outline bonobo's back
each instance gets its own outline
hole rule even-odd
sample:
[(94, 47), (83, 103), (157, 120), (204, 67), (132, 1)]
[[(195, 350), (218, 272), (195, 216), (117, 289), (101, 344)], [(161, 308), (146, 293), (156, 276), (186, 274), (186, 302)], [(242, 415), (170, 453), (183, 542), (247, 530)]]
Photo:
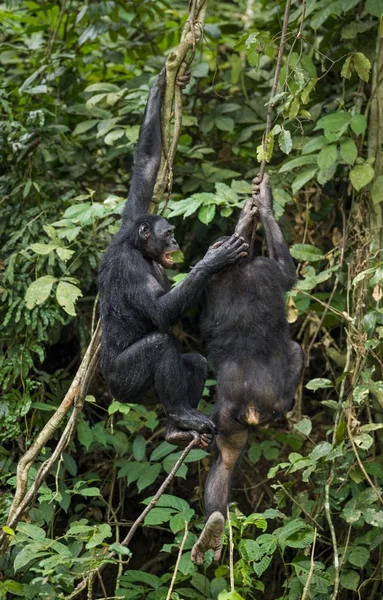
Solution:
[(207, 344), (210, 356), (216, 367), (229, 356), (236, 360), (248, 358), (255, 354), (266, 358), (271, 356), (276, 349), (281, 350), (290, 339), (289, 329), (285, 314), (284, 290), (282, 285), (279, 266), (276, 262), (268, 258), (258, 257), (254, 259), (244, 259), (213, 277), (206, 290), (201, 326), (203, 336)]

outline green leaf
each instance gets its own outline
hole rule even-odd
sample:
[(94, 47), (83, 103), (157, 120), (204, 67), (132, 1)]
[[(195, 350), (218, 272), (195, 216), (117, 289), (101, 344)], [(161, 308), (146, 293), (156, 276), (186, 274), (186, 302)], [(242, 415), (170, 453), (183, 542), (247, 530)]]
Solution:
[(314, 246), (307, 244), (295, 244), (290, 248), (290, 252), (293, 257), (294, 258), (301, 261), (315, 262), (323, 259), (324, 257), (321, 250)]
[(288, 112), (288, 118), (291, 119), (295, 119), (295, 118), (298, 114), (300, 107), (300, 103), (298, 97), (295, 97), (292, 101), (289, 107)]
[(86, 103), (86, 107), (88, 110), (92, 110), (95, 106), (97, 104), (103, 99), (107, 97), (108, 94), (106, 93), (99, 93), (101, 94), (97, 94), (88, 99)]
[[(199, 208), (203, 202), (203, 199), (192, 196), (192, 197), (176, 202), (172, 203), (172, 209), (169, 215), (169, 218), (172, 218), (176, 216), (183, 215), (185, 218), (192, 215)], [(209, 194), (209, 198), (210, 202), (213, 202), (214, 194)]]
[(358, 573), (355, 571), (350, 571), (342, 570), (340, 577), (341, 586), (346, 589), (351, 590), (356, 592), (358, 588), (359, 584), (360, 577)]
[(317, 157), (318, 165), (322, 171), (332, 166), (336, 162), (337, 158), (337, 148), (335, 144), (327, 146), (320, 151)]
[(47, 255), (54, 251), (57, 247), (56, 244), (49, 244), (35, 243), (30, 245), (31, 248), (36, 254), (41, 255)]
[(31, 523), (23, 522), (19, 522), (17, 526), (16, 531), (24, 534), (35, 540), (43, 540), (46, 538), (46, 534), (44, 530), (36, 525)]
[(72, 316), (76, 316), (75, 305), (76, 300), (83, 295), (81, 290), (76, 286), (72, 284), (65, 281), (60, 281), (57, 287), (56, 294), (56, 299), (59, 304), (68, 314)]
[[(169, 443), (165, 441), (155, 448), (151, 454), (150, 459), (150, 461), (155, 461), (160, 460), (175, 450), (176, 450), (176, 446)], [(161, 498), (166, 495), (164, 493)]]
[(47, 555), (47, 552), (32, 550), (28, 545), (20, 550), (16, 556), (13, 564), (15, 572), (26, 566), (28, 563), (39, 558)]
[(194, 509), (189, 508), (177, 514), (170, 519), (169, 526), (173, 533), (177, 533), (179, 531), (183, 531), (185, 526), (185, 522), (189, 522), (192, 518), (195, 512)]
[(132, 556), (132, 552), (127, 547), (122, 545), (122, 544), (115, 542), (109, 546), (109, 550), (117, 553), (123, 556)]
[(97, 82), (99, 83), (92, 84), (86, 87), (84, 91), (85, 92), (91, 93), (100, 92), (119, 92), (120, 88), (116, 85), (111, 83), (103, 82)]
[(360, 113), (353, 115), (351, 119), (351, 128), (353, 132), (357, 135), (363, 134), (367, 127), (367, 120), (365, 116), (366, 115), (358, 114)]
[(234, 591), (222, 591), (218, 596), (218, 600), (244, 600), (244, 598), (238, 593)]
[[(225, 202), (229, 204), (232, 203), (237, 203), (239, 199), (235, 190), (230, 187), (226, 184), (218, 181), (215, 185), (216, 193), (217, 197), (219, 198), (220, 202)], [(247, 193), (249, 192), (244, 192)]]
[(379, 18), (382, 15), (383, 11), (383, 0), (366, 0), (365, 6), (365, 10), (370, 14), (374, 16)]
[(327, 441), (323, 441), (316, 445), (309, 456), (310, 456), (311, 460), (316, 461), (327, 456), (332, 450), (333, 449), (332, 445), (328, 442)]
[(369, 562), (370, 556), (368, 549), (362, 546), (357, 546), (351, 548), (347, 558), (348, 558), (348, 562), (355, 566), (362, 568)]
[(242, 180), (233, 180), (231, 183), (231, 189), (237, 193), (240, 194), (251, 194), (252, 192), (252, 186), (250, 182)]
[(356, 145), (351, 138), (348, 138), (342, 141), (341, 140), (340, 149), (341, 155), (346, 164), (353, 165), (357, 157), (358, 153)]
[(87, 421), (83, 420), (78, 423), (77, 428), (77, 432), (78, 438), (81, 444), (88, 450), (93, 440), (93, 434)]
[(35, 306), (43, 304), (47, 299), (51, 292), (53, 284), (56, 282), (56, 278), (50, 275), (46, 275), (35, 280), (28, 288), (26, 292), (25, 299), (26, 305), (28, 309), (32, 310)]
[(215, 124), (217, 128), (223, 131), (227, 131), (232, 132), (234, 129), (235, 124), (234, 120), (230, 117), (220, 115), (215, 118)]
[(205, 205), (200, 208), (198, 212), (198, 217), (200, 221), (206, 225), (208, 225), (213, 219), (215, 215), (216, 209), (216, 205), (212, 204), (208, 205)]
[(352, 55), (347, 57), (342, 67), (341, 74), (342, 77), (346, 79), (350, 79), (352, 75), (353, 69), (353, 64)]
[(157, 478), (161, 469), (161, 464), (148, 465), (150, 466), (145, 467), (144, 472), (140, 476), (137, 482), (138, 493), (144, 489), (152, 484)]
[(24, 592), (25, 588), (22, 584), (16, 581), (8, 579), (4, 579), (2, 583), (6, 591), (12, 594), (20, 596), (25, 597), (25, 596)]
[(304, 145), (302, 151), (302, 155), (305, 155), (322, 149), (323, 147), (328, 145), (328, 143), (327, 139), (323, 136), (318, 136), (308, 140)]
[(74, 253), (74, 251), (67, 248), (59, 247), (58, 248), (57, 246), (56, 251), (59, 257), (64, 263), (71, 258)]
[(351, 121), (351, 114), (345, 111), (341, 111), (327, 115), (319, 120), (316, 125), (315, 130), (320, 129), (324, 129), (324, 134), (328, 141), (333, 142), (337, 141), (343, 134), (346, 130)]
[(373, 445), (374, 441), (372, 437), (367, 433), (360, 433), (362, 434), (356, 436), (353, 438), (355, 443), (359, 448), (363, 450), (367, 450)]
[(283, 164), (281, 168), (279, 169), (279, 173), (290, 172), (297, 167), (309, 165), (317, 164), (317, 160), (316, 156), (301, 156), (290, 160)]
[(269, 133), (266, 139), (266, 144), (264, 136), (261, 143), (257, 148), (257, 160), (261, 163), (264, 159), (267, 163), (270, 161), (273, 154), (274, 144), (274, 138), (272, 134), (273, 133)]
[[(176, 496), (169, 494), (163, 494), (157, 502), (156, 506), (163, 507), (171, 508), (181, 512), (186, 510), (190, 508), (188, 503), (184, 500)], [(152, 498), (152, 495), (143, 501), (143, 505), (144, 504), (148, 505)]]
[(372, 186), (371, 193), (371, 197), (374, 204), (377, 204), (383, 201), (383, 175), (380, 175), (375, 181)]
[(159, 507), (154, 507), (146, 516), (144, 520), (144, 525), (160, 525), (169, 521), (174, 514), (174, 510), (169, 508)]
[(308, 389), (315, 391), (318, 389), (330, 388), (333, 387), (331, 380), (324, 378), (314, 378), (307, 383), (305, 387)]
[[(344, 39), (352, 39), (356, 37), (359, 33), (363, 33), (369, 30), (373, 26), (371, 22), (364, 23), (358, 22), (353, 21), (342, 28), (341, 33), (341, 37)], [(349, 59), (353, 58), (350, 55)]]
[(294, 425), (294, 429), (300, 433), (301, 433), (306, 436), (307, 436), (311, 433), (312, 427), (312, 423), (310, 419), (306, 418), (305, 418), (300, 421)]
[[(146, 584), (155, 589), (158, 589), (162, 583), (160, 578), (152, 574), (141, 571), (135, 570), (126, 570), (121, 579), (127, 582), (137, 583), (137, 582)], [(137, 596), (135, 594), (136, 600), (137, 600)]]
[(371, 68), (371, 64), (368, 58), (361, 52), (356, 52), (353, 56), (355, 70), (361, 80), (368, 82)]
[(76, 493), (83, 496), (88, 497), (96, 497), (101, 495), (99, 489), (95, 487), (91, 487), (87, 488), (83, 488), (76, 490)]
[(82, 134), (88, 131), (100, 122), (99, 121), (98, 119), (92, 119), (90, 120), (84, 121), (80, 123), (77, 125), (72, 133), (72, 136), (77, 136)]
[(305, 104), (309, 102), (310, 98), (310, 94), (315, 87), (317, 83), (318, 79), (316, 78), (312, 78), (306, 85), (301, 93), (301, 100), (303, 104)]
[(114, 142), (119, 139), (123, 137), (125, 134), (125, 130), (121, 129), (113, 129), (115, 130), (109, 132), (105, 137), (104, 139), (104, 143), (109, 146), (113, 146)]
[(357, 165), (351, 170), (350, 175), (350, 179), (353, 186), (356, 191), (360, 191), (360, 189), (368, 184), (373, 179), (374, 175), (374, 170), (371, 165), (365, 163), (362, 165)]
[[(291, 187), (293, 195), (294, 195), (303, 187), (310, 181), (314, 178), (318, 171), (317, 167), (314, 168), (303, 170), (294, 180)], [(313, 158), (317, 158), (313, 156)]]
[(6, 525), (5, 525), (1, 527), (2, 531), (8, 535), (13, 536), (15, 535), (15, 531), (10, 527)]
[(282, 152), (286, 154), (290, 153), (292, 149), (292, 139), (290, 131), (286, 130), (285, 131), (284, 127), (279, 135), (278, 140), (279, 146)]
[(141, 435), (139, 435), (134, 439), (133, 446), (133, 455), (135, 460), (141, 463), (144, 459), (146, 454), (146, 442), (145, 438)]

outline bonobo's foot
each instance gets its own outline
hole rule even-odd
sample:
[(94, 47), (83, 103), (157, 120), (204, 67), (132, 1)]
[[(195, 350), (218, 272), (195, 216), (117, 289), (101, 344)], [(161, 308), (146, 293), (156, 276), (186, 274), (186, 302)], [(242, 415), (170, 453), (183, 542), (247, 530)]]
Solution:
[(190, 70), (187, 70), (183, 75), (176, 78), (176, 83), (181, 90), (183, 90), (189, 83), (191, 78), (191, 74)]
[(192, 561), (198, 565), (202, 566), (205, 552), (212, 548), (214, 552), (214, 560), (217, 561), (220, 559), (222, 548), (222, 540), (225, 524), (225, 519), (221, 512), (215, 511), (210, 515), (200, 536), (192, 550), (191, 557)]
[(176, 412), (169, 411), (168, 416), (176, 427), (187, 432), (196, 431), (201, 434), (206, 434), (214, 435), (216, 429), (212, 420), (201, 412), (195, 409), (190, 408), (184, 411)]
[(196, 431), (187, 431), (177, 428), (174, 424), (169, 421), (167, 424), (165, 432), (165, 440), (169, 443), (177, 445), (181, 447), (185, 447), (194, 439), (198, 438), (200, 440), (196, 446), (202, 449), (207, 449), (212, 442), (215, 437), (210, 433), (199, 433)]

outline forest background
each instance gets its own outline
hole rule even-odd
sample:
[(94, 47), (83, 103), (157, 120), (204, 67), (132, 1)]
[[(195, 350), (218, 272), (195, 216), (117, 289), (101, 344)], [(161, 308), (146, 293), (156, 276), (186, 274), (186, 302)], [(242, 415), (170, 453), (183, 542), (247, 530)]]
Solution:
[[(17, 484), (16, 466), (63, 400), (88, 345), (97, 317), (97, 269), (103, 252), (117, 225), (129, 184), (135, 144), (148, 91), (171, 49), (178, 45), (188, 9), (186, 1), (141, 0), (15, 1), (0, 4), (0, 94), (2, 327), (0, 377), (3, 391), (0, 403), (0, 520), (4, 554), (0, 561), (0, 598), (39, 598), (220, 599), (380, 599), (383, 595), (383, 519), (381, 483), (383, 475), (382, 287), (383, 127), (383, 0), (293, 1), (267, 156), (261, 144), (286, 3), (257, 0), (209, 1), (203, 39), (194, 57), (191, 82), (183, 96), (183, 128), (175, 160), (173, 192), (165, 208), (183, 248), (171, 277), (178, 282), (216, 238), (231, 231), (263, 157), (267, 158), (275, 197), (275, 210), (297, 263), (299, 283), (286, 302), (293, 334), (305, 351), (306, 367), (294, 410), (286, 420), (254, 429), (233, 484), (231, 518), (234, 552), (226, 547), (221, 566), (213, 565), (210, 553), (202, 570), (191, 563), (190, 550), (203, 523), (203, 487), (210, 461), (208, 452), (192, 450), (167, 490), (126, 549), (121, 543), (129, 527), (175, 464), (180, 450), (163, 441), (164, 411), (112, 402), (100, 373), (95, 371), (83, 408), (77, 407), (75, 432), (38, 489), (37, 498), (14, 527), (5, 525)], [(23, 472), (30, 487), (53, 454), (68, 418), (64, 419)], [(184, 350), (202, 350), (196, 307), (175, 330)], [(211, 413), (215, 382), (212, 370), (203, 393), (202, 410)], [(264, 245), (261, 230), (255, 239), (260, 253)], [(234, 564), (230, 578), (230, 553)]]

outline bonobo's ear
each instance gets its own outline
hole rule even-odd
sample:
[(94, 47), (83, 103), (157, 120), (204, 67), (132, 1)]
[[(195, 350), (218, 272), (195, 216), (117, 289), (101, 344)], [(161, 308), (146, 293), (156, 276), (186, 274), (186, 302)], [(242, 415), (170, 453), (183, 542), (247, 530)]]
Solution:
[(146, 222), (144, 222), (139, 225), (139, 235), (142, 239), (147, 240), (150, 236), (150, 228), (148, 223)]

